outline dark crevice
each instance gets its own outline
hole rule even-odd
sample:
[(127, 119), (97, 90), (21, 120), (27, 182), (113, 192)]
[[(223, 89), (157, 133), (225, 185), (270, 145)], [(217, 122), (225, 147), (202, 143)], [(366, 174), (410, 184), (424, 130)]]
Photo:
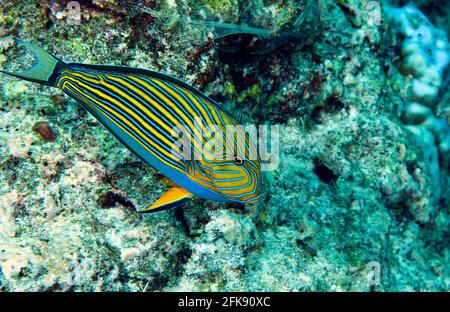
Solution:
[(313, 171), (321, 181), (327, 184), (330, 184), (335, 183), (338, 177), (329, 167), (322, 163), (318, 160), (315, 160), (314, 163), (315, 165)]
[(121, 195), (113, 192), (109, 191), (105, 193), (100, 195), (98, 201), (99, 205), (103, 208), (110, 208), (115, 207), (117, 203), (118, 203), (127, 208), (133, 211), (136, 211), (136, 208), (132, 202)]

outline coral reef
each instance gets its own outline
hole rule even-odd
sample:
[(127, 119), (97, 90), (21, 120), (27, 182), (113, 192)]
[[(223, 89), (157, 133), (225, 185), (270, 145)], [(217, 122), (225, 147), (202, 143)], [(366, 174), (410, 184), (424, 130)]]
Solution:
[(400, 70), (403, 75), (413, 77), (408, 84), (406, 97), (408, 102), (404, 106), (403, 121), (407, 124), (419, 125), (425, 128), (434, 135), (445, 166), (449, 164), (450, 142), (450, 128), (447, 120), (436, 118), (432, 112), (435, 102), (443, 83), (443, 74), (447, 67), (450, 61), (450, 45), (447, 38), (447, 34), (443, 31), (435, 28), (423, 14), (417, 8), (412, 5), (408, 5), (402, 8), (387, 8), (388, 16), (397, 23), (403, 36), (406, 38), (401, 48)]
[[(295, 26), (306, 1), (275, 0), (254, 2), (245, 10), (245, 1), (184, 0), (180, 1), (80, 1), (80, 23), (70, 23), (65, 1), (36, 1), (14, 0), (0, 7), (0, 64), (9, 70), (28, 66), (33, 59), (15, 48), (13, 37), (38, 43), (65, 61), (136, 66), (166, 72), (202, 89), (246, 123), (280, 124), (280, 150), (278, 170), (264, 173), (265, 197), (258, 206), (240, 207), (197, 199), (180, 208), (149, 215), (136, 214), (167, 190), (163, 176), (131, 154), (88, 114), (58, 90), (1, 76), (0, 130), (0, 291), (172, 291), (176, 290), (307, 291), (448, 291), (450, 284), (450, 215), (449, 168), (443, 160), (444, 129), (448, 128), (450, 98), (444, 63), (423, 54), (425, 47), (435, 46), (435, 53), (446, 50), (438, 41), (446, 36), (435, 28), (444, 28), (450, 10), (425, 11), (427, 0), (416, 1), (424, 14), (405, 15), (404, 26), (420, 17), (423, 27), (408, 29), (414, 33), (400, 37), (398, 28), (388, 21), (388, 14), (368, 8), (368, 0), (321, 0), (316, 8), (317, 32), (305, 41), (292, 37), (262, 54), (252, 53), (257, 37), (238, 34), (228, 42), (233, 49), (226, 49), (204, 28), (187, 20), (245, 24), (252, 28), (284, 30), (283, 25)], [(430, 35), (430, 42), (417, 50), (400, 49), (417, 42), (417, 29)], [(417, 94), (408, 82), (425, 83)], [(381, 1), (382, 7), (400, 6), (393, 1)], [(371, 279), (378, 266), (381, 270), (380, 279)]]

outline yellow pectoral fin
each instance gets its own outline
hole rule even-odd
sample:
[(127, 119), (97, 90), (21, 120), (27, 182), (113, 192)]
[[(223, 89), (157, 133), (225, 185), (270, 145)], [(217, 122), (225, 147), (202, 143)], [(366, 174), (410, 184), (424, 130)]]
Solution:
[(161, 196), (153, 205), (142, 211), (139, 212), (144, 213), (151, 213), (164, 210), (181, 206), (183, 204), (192, 198), (194, 195), (186, 190), (178, 186), (174, 186)]

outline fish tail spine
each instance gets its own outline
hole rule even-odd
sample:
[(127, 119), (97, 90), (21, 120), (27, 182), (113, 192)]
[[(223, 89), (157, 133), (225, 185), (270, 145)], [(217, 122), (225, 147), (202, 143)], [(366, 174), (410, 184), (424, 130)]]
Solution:
[(58, 77), (60, 69), (68, 66), (63, 62), (48, 52), (44, 49), (28, 42), (23, 41), (19, 39), (15, 39), (16, 43), (23, 46), (32, 52), (35, 59), (34, 64), (26, 70), (21, 72), (11, 72), (0, 70), (0, 72), (23, 79), (34, 82), (42, 84), (51, 86), (55, 86), (56, 81)]

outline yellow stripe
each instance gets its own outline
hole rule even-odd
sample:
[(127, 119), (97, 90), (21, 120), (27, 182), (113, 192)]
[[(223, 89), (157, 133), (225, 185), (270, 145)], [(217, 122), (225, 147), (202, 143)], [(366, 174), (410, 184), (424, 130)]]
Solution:
[[(173, 116), (170, 112), (165, 109), (155, 101), (137, 88), (127, 82), (123, 80), (109, 75), (105, 75), (105, 77), (121, 84), (132, 90), (137, 94), (149, 102), (165, 115), (167, 117), (168, 117), (173, 124), (177, 126), (178, 122)], [(133, 78), (131, 77), (126, 77), (129, 78)]]
[[(198, 133), (198, 131), (191, 120), (182, 112), (178, 108), (179, 103), (174, 103), (166, 97), (149, 85), (145, 84), (149, 86), (152, 91), (154, 90), (163, 96), (168, 101), (165, 103), (170, 103), (171, 107), (173, 107), (179, 115), (181, 115), (190, 128), (192, 134), (191, 141), (192, 145), (195, 150), (202, 150), (201, 144), (204, 143), (202, 133)], [(152, 78), (151, 81), (158, 85), (167, 92), (178, 100), (194, 119), (199, 118), (201, 122), (201, 116), (197, 116), (197, 114), (193, 111), (191, 107), (179, 94), (175, 92), (171, 89), (163, 82), (159, 80)], [(197, 140), (194, 138), (197, 137)]]
[[(198, 109), (200, 109), (203, 115), (207, 120), (207, 124), (210, 125), (216, 125), (220, 124), (220, 120), (216, 119), (218, 120), (212, 121), (210, 118), (208, 114), (205, 110), (203, 106), (197, 100), (192, 94), (192, 93), (183, 88), (180, 87), (176, 85), (174, 85), (174, 87), (186, 95), (194, 104)], [(211, 109), (211, 104), (208, 102), (203, 101), (207, 107)]]
[[(213, 181), (208, 180), (196, 170), (194, 175), (187, 175), (190, 179), (201, 185), (214, 191), (218, 191), (210, 184)], [(106, 106), (94, 99), (90, 97), (82, 91), (77, 88), (71, 84), (79, 93), (83, 94), (94, 102), (98, 104), (105, 109), (110, 112), (121, 120), (123, 120), (119, 114), (119, 116), (113, 111)], [(178, 168), (168, 163), (156, 155), (150, 150), (147, 147), (140, 144), (153, 155), (171, 167), (176, 169), (179, 171), (183, 171)], [(126, 130), (124, 129), (113, 120), (109, 116), (105, 116), (129, 135), (135, 140), (139, 142), (135, 136), (131, 134)], [(141, 132), (128, 122), (125, 123), (132, 128), (135, 132), (140, 133), (142, 137), (142, 132)], [(155, 147), (159, 150), (157, 143), (150, 141), (144, 137), (151, 145)], [(67, 76), (65, 78), (75, 82), (79, 81)], [(81, 84), (85, 87), (91, 91), (91, 88), (85, 84)], [(109, 99), (118, 105), (115, 99)]]
[[(164, 103), (168, 105), (175, 110), (176, 114), (181, 117), (186, 124), (189, 128), (190, 132), (193, 134), (190, 139), (192, 145), (195, 150), (202, 150), (202, 137), (201, 132), (198, 136), (197, 133), (198, 131), (195, 130), (194, 124), (188, 116), (179, 109), (179, 104), (172, 101), (167, 97), (152, 86), (143, 80), (137, 77), (129, 76), (129, 78), (140, 84), (145, 87), (164, 101)], [(184, 107), (189, 110), (189, 112), (194, 119), (196, 115), (192, 110), (189, 105), (183, 100), (182, 101)], [(164, 85), (164, 89), (167, 91), (166, 86), (162, 83)], [(177, 96), (178, 99), (181, 99), (181, 97)], [(160, 82), (157, 84), (161, 86)], [(172, 95), (174, 93), (170, 90)], [(156, 83), (153, 79), (151, 80)], [(197, 137), (197, 140), (194, 139)]]
[[(143, 80), (138, 77), (131, 76), (127, 77), (129, 78), (140, 84), (149, 90), (150, 90), (150, 92), (155, 94), (158, 98), (162, 99), (164, 103), (169, 105), (169, 106), (175, 110), (175, 111), (191, 129), (192, 130), (194, 125), (190, 118), (180, 110), (177, 104), (172, 102), (171, 100), (152, 86)], [(170, 114), (168, 111), (168, 115)]]
[[(171, 100), (159, 90), (138, 77), (122, 75), (112, 76), (105, 74), (92, 77), (79, 72), (65, 71), (71, 76), (66, 76), (62, 88), (66, 88), (66, 84), (72, 87), (85, 97), (117, 118), (132, 130), (125, 129), (117, 122), (107, 115), (103, 114), (109, 120), (153, 155), (170, 167), (185, 173), (185, 171), (168, 163), (166, 159), (178, 161), (171, 153), (161, 148), (161, 144), (171, 147), (173, 143), (164, 136), (136, 113), (127, 105), (96, 88), (96, 86), (102, 86), (114, 92), (131, 105), (139, 109), (149, 118), (170, 134), (173, 129), (144, 105), (137, 100), (133, 96), (140, 97), (165, 116), (173, 124), (178, 125), (178, 117), (188, 125), (195, 137), (196, 131), (192, 119), (199, 118), (205, 125), (219, 125), (223, 128), (227, 125), (237, 125), (236, 121), (214, 105), (201, 96), (197, 98), (189, 91), (175, 84), (170, 84), (155, 78), (149, 79), (168, 94), (176, 101)], [(197, 167), (193, 175), (187, 175), (191, 180), (206, 188), (216, 191), (216, 187), (240, 188), (235, 182), (230, 181), (216, 182), (217, 186), (211, 185), (211, 176), (203, 176)], [(232, 196), (240, 194), (244, 191), (252, 191), (257, 182), (244, 174), (245, 180), (237, 182), (242, 186), (246, 183), (250, 184), (241, 190), (220, 190), (219, 193)], [(162, 143), (153, 140), (132, 124), (133, 119), (140, 123), (143, 127), (151, 132)], [(124, 79), (125, 77), (137, 83), (159, 98), (161, 102), (157, 101), (137, 87)], [(83, 89), (96, 95), (115, 106), (118, 112), (85, 93)], [(244, 136), (244, 141), (238, 135), (233, 141), (245, 151), (245, 144), (248, 140), (240, 130), (235, 130)], [(139, 142), (141, 138), (161, 153), (163, 157), (157, 155), (148, 147)], [(201, 132), (196, 139), (192, 137), (194, 146), (198, 146), (198, 140), (203, 141), (203, 136)], [(160, 202), (158, 206), (172, 202), (176, 197), (169, 196), (165, 202)], [(108, 82), (103, 77), (120, 84), (120, 88)], [(233, 178), (232, 174), (222, 174), (222, 179)], [(252, 198), (253, 194), (243, 196), (242, 200)], [(130, 90), (131, 95), (121, 90), (122, 88)], [(121, 113), (121, 111), (130, 116), (130, 120)], [(249, 148), (251, 153), (253, 146), (249, 143)], [(190, 161), (189, 166), (195, 166)], [(174, 115), (167, 109), (173, 110)], [(197, 116), (196, 109), (201, 115)], [(187, 114), (183, 112), (183, 108), (186, 110)], [(83, 98), (83, 102), (89, 102)], [(91, 87), (88, 83), (94, 84)], [(220, 149), (224, 147), (216, 146)]]
[[(142, 124), (145, 128), (153, 133), (155, 133), (157, 137), (169, 147), (171, 147), (173, 143), (169, 141), (164, 137), (160, 135), (158, 131), (150, 126), (150, 125), (128, 108), (120, 103), (120, 102), (97, 90), (81, 82), (79, 83), (92, 92), (102, 97), (115, 104), (123, 110), (132, 116)], [(170, 136), (172, 129), (165, 123), (155, 115), (140, 104), (137, 101), (121, 91), (117, 88), (107, 83), (99, 76), (100, 82), (100, 85), (102, 85), (114, 91), (130, 101), (137, 107), (144, 111), (146, 115), (152, 119), (156, 123), (165, 129)], [(95, 79), (86, 78), (81, 74), (71, 72), (70, 74), (96, 84), (99, 84)], [(71, 77), (65, 77), (68, 79), (73, 80)]]
[(208, 104), (210, 105), (211, 109), (211, 113), (213, 114), (213, 118), (220, 124), (225, 123), (225, 125), (228, 125), (224, 122), (228, 119), (225, 118), (222, 118), (223, 122), (221, 120), (218, 114), (217, 113), (218, 110), (220, 115), (220, 109), (219, 111), (215, 105), (212, 105), (208, 102), (202, 97), (200, 97), (200, 99), (204, 104), (208, 106)]
[[(171, 158), (172, 155), (166, 151), (161, 149), (159, 145), (155, 142), (151, 140), (144, 134), (132, 124), (118, 113), (88, 95), (80, 89), (73, 86), (77, 91), (85, 96), (95, 103), (96, 103), (114, 115), (125, 123), (131, 128), (142, 138), (154, 147), (163, 154), (167, 155), (167, 158), (178, 160), (175, 158)], [(74, 79), (70, 77), (65, 78), (69, 80), (78, 83), (84, 87), (92, 92), (94, 89), (85, 84)], [(125, 107), (119, 103), (117, 100), (110, 98), (110, 101), (122, 108)], [(102, 93), (98, 93), (94, 92), (95, 93), (103, 97), (103, 98), (108, 97)], [(164, 160), (159, 157), (159, 159)], [(64, 83), (63, 86), (64, 89)]]
[[(145, 149), (153, 155), (162, 161), (167, 165), (183, 173), (187, 173), (179, 168), (172, 165), (156, 155), (146, 146), (141, 144), (135, 135), (122, 127), (122, 126), (108, 116), (102, 113), (106, 117), (118, 127), (127, 134), (131, 137)], [(186, 176), (195, 183), (197, 183), (205, 187), (214, 191), (218, 191), (210, 184), (213, 181), (206, 179), (196, 170), (194, 175), (187, 174)], [(69, 81), (64, 81), (60, 88), (64, 90), (64, 89), (68, 83), (69, 85), (80, 93), (89, 98), (94, 102), (97, 103), (116, 116), (121, 120), (124, 120), (119, 116), (117, 114), (106, 106), (106, 107), (97, 101), (86, 94), (81, 90), (74, 85)], [(68, 77), (65, 78), (76, 82), (78, 80), (71, 79)], [(86, 104), (92, 105), (83, 99), (82, 99)], [(189, 166), (193, 166), (193, 162), (189, 162)], [(154, 145), (151, 140), (150, 144)]]
[[(168, 87), (167, 86), (165, 83), (159, 80), (152, 78), (151, 80), (155, 83), (157, 84), (167, 92), (178, 100), (188, 111), (191, 115), (192, 116), (194, 117), (198, 115), (193, 111), (188, 103), (178, 94)], [(198, 116), (198, 117), (202, 117), (200, 116)]]

